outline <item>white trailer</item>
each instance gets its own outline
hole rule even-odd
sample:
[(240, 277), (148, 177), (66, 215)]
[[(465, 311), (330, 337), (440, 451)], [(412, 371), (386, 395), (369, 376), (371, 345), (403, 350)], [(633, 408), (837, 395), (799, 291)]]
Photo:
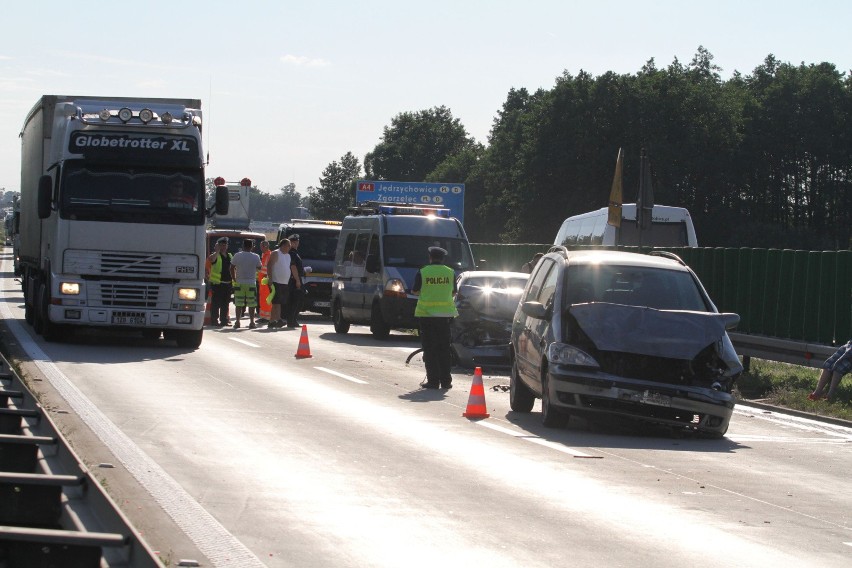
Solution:
[[(26, 118), (22, 131), (22, 162), (20, 216), (20, 266), (25, 299), (25, 319), (47, 340), (58, 340), (76, 326), (140, 329), (145, 336), (173, 339), (182, 347), (197, 348), (202, 341), (205, 300), (204, 282), (205, 224), (212, 211), (205, 204), (204, 160), (201, 144), (201, 102), (193, 99), (170, 99), (66, 96), (48, 95), (41, 97)], [(215, 209), (220, 214), (227, 212), (227, 191), (217, 191)]]

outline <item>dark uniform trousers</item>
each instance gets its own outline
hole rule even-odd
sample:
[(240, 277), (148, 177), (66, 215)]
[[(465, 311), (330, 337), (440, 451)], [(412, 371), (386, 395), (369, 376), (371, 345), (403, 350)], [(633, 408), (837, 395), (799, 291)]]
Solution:
[(229, 321), (229, 317), (230, 299), (232, 291), (232, 283), (229, 281), (211, 285), (212, 292), (211, 303), (211, 323), (216, 324), (217, 322), (222, 325), (228, 325)]
[(452, 318), (446, 317), (421, 317), (419, 320), (424, 362), (426, 367), (427, 383), (438, 384), (442, 387), (449, 387), (452, 383), (451, 369), (452, 365), (452, 358), (450, 349), (451, 339), (450, 329)]

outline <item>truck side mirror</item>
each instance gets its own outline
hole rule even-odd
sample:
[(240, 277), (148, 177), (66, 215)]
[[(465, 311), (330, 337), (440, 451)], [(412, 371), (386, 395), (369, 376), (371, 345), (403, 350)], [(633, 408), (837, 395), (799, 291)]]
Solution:
[(40, 177), (38, 186), (37, 203), (37, 214), (40, 219), (45, 219), (49, 217), (51, 213), (51, 207), (53, 183), (51, 176), (45, 175)]
[(229, 210), (229, 189), (225, 186), (217, 186), (215, 194), (215, 213), (218, 215), (227, 215)]

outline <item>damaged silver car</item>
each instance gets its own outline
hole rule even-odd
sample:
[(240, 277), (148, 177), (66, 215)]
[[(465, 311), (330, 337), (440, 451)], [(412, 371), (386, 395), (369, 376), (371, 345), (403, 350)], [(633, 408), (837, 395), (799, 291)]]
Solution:
[(529, 276), (527, 273), (502, 271), (470, 271), (460, 274), (457, 280), (457, 291), (455, 302), (459, 315), (453, 321), (451, 327), (451, 346), (456, 364), (466, 367), (487, 366), (506, 367), (510, 366), (509, 347), (513, 318)]
[(531, 412), (536, 398), (542, 398), (542, 422), (547, 426), (562, 426), (570, 414), (623, 417), (670, 426), (676, 430), (697, 432), (710, 437), (722, 437), (727, 430), (734, 407), (733, 387), (743, 368), (726, 332), (738, 324), (739, 315), (719, 313), (695, 274), (676, 255), (660, 251), (649, 255), (603, 250), (571, 251), (556, 246), (538, 262), (512, 321), (510, 401), (512, 411)]

